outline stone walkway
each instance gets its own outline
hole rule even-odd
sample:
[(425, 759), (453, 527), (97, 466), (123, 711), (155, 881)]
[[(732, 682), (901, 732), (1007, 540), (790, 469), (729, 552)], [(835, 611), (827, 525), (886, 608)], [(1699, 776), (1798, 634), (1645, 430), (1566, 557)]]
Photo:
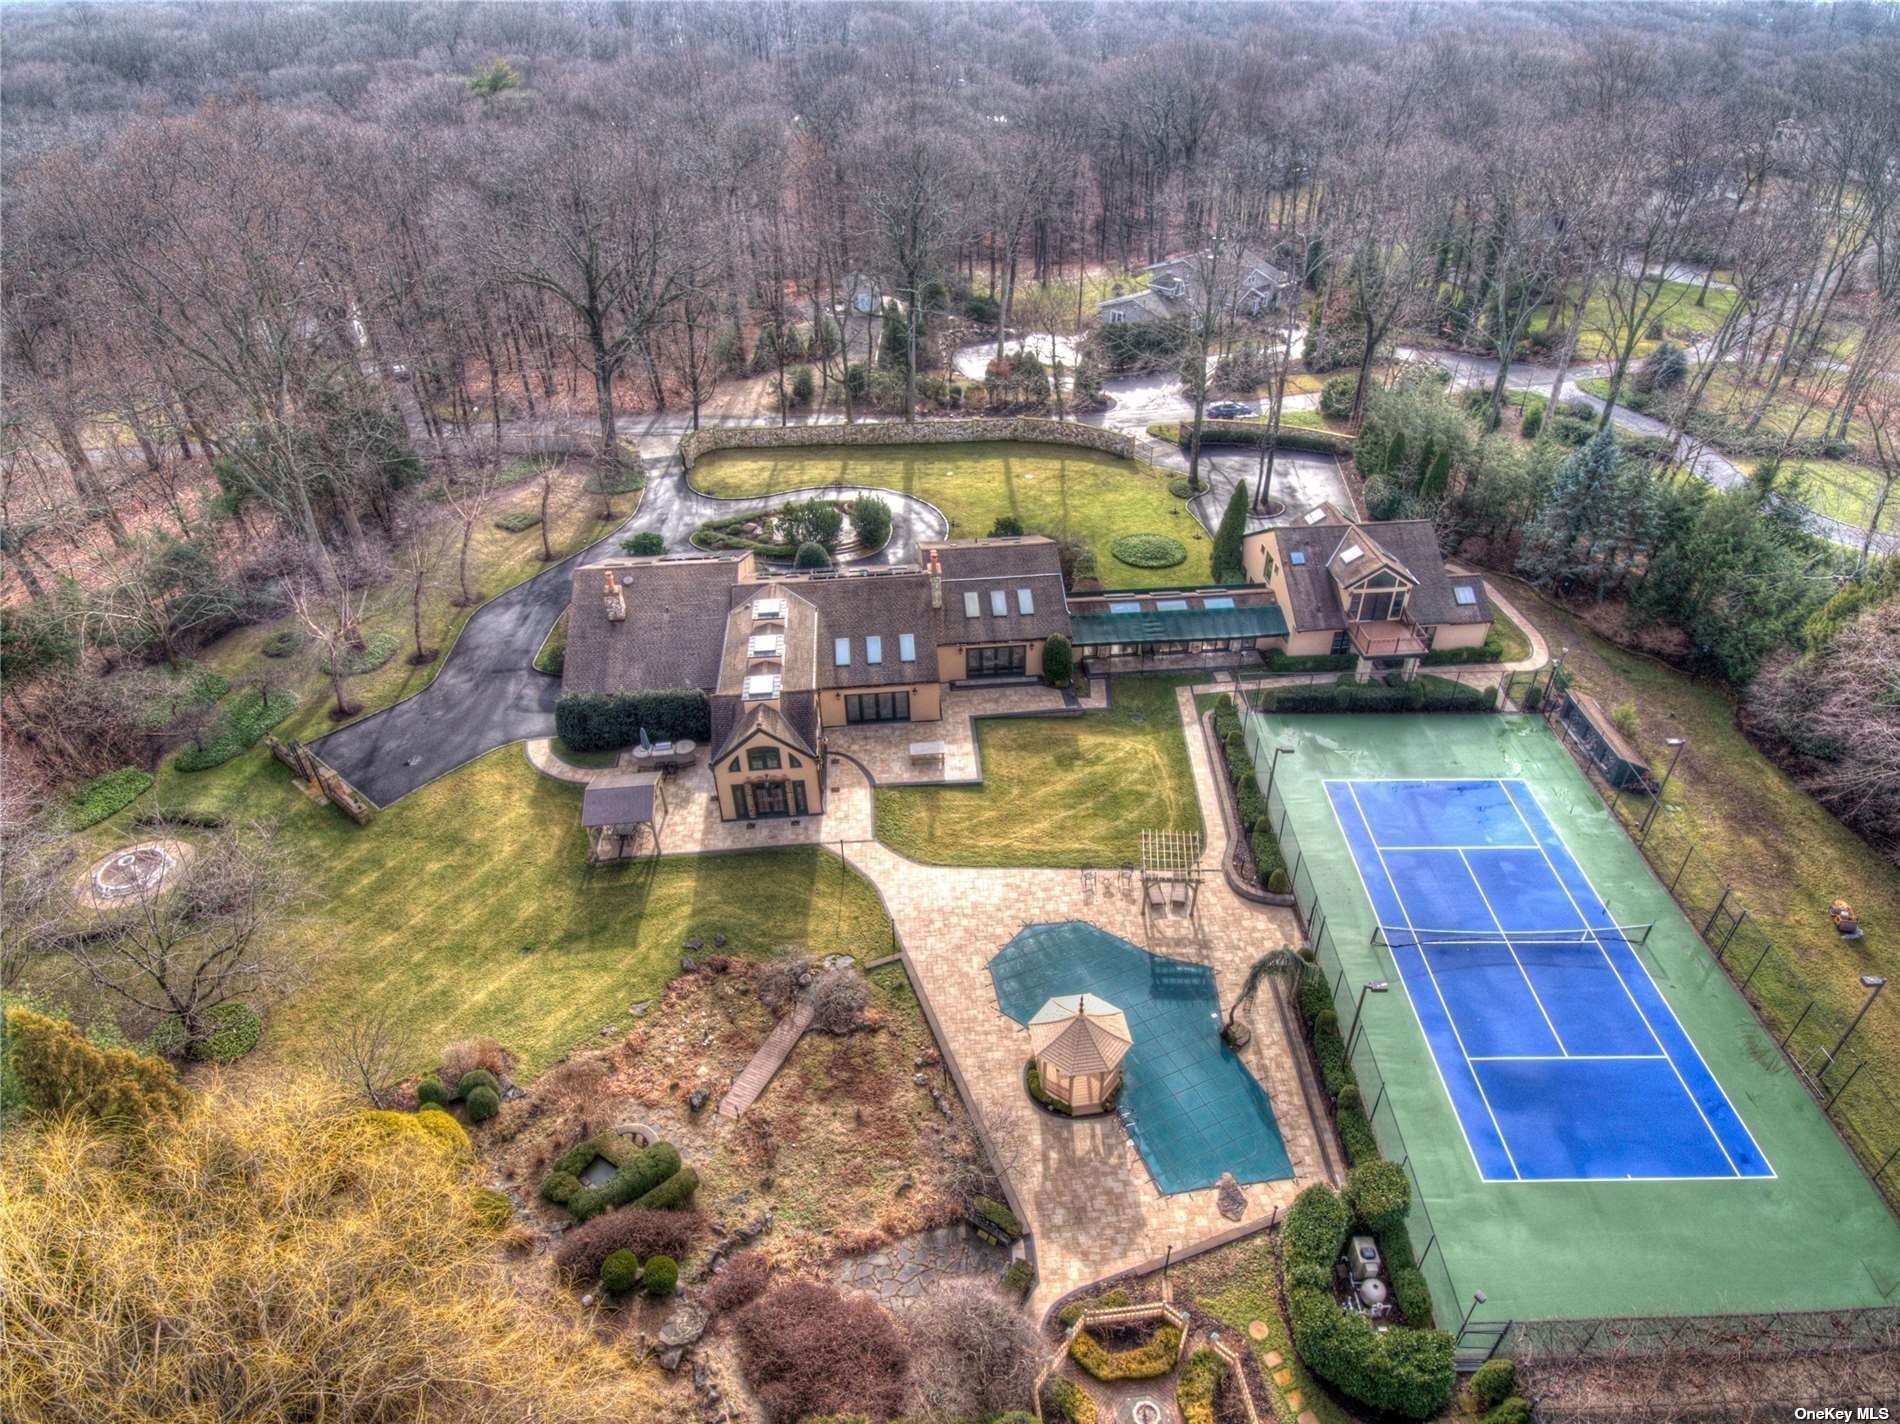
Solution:
[(1272, 991), (1258, 995), (1246, 1016), (1254, 1035), (1241, 1057), (1269, 1094), (1295, 1175), (1288, 1181), (1248, 1185), (1241, 1227), (1219, 1214), (1216, 1189), (1162, 1196), (1117, 1117), (1064, 1120), (1037, 1111), (1021, 1086), (1027, 1031), (1001, 1013), (987, 968), (988, 960), (1026, 924), (1071, 919), (1084, 920), (1160, 955), (1184, 958), (1211, 967), (1222, 1005), (1233, 1003), (1254, 960), (1271, 948), (1300, 942), (1291, 911), (1255, 906), (1232, 895), (1218, 869), (1227, 849), (1218, 817), (1212, 817), (1213, 773), (1192, 716), (1192, 694), (1179, 693), (1186, 742), (1205, 819), (1212, 829), (1197, 919), (1162, 918), (1145, 927), (1138, 883), (1073, 870), (948, 868), (917, 865), (871, 839), (845, 843), (845, 857), (877, 885), (898, 928), (908, 969), (962, 1088), (1011, 1183), (1018, 1211), (1034, 1235), (1038, 1273), (1030, 1304), (1038, 1314), (1064, 1294), (1112, 1274), (1160, 1259), (1170, 1246), (1178, 1256), (1268, 1221), (1306, 1185), (1327, 1175), (1318, 1145), (1319, 1126), (1308, 1112), (1300, 1080), (1304, 1049), (1292, 1038), (1291, 1020)]
[(921, 1298), (933, 1284), (960, 1279), (980, 1279), (995, 1284), (1008, 1264), (1008, 1252), (963, 1223), (937, 1228), (903, 1239), (879, 1251), (845, 1260), (836, 1279), (841, 1287), (873, 1294), (886, 1304)]

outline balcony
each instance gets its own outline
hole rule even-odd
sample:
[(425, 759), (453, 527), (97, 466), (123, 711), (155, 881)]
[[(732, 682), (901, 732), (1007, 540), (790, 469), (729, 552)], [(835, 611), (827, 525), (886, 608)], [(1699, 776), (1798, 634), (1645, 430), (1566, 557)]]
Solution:
[(1428, 644), (1418, 628), (1408, 621), (1375, 621), (1349, 623), (1349, 634), (1352, 644), (1359, 655), (1368, 659), (1418, 657), (1430, 650)]

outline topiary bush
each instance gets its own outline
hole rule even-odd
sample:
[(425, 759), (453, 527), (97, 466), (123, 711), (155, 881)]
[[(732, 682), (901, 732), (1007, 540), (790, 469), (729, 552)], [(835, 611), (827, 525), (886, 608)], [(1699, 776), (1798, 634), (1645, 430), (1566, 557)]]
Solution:
[(92, 779), (80, 787), (69, 799), (64, 820), (68, 830), (81, 830), (96, 824), (117, 813), (149, 789), (154, 779), (150, 774), (136, 767), (127, 767)]
[(568, 1206), (584, 1188), (577, 1175), (566, 1171), (556, 1170), (550, 1172), (541, 1184), (540, 1193), (544, 1200), (556, 1205)]
[(1529, 1402), (1521, 1396), (1512, 1395), (1503, 1400), (1483, 1417), (1482, 1424), (1532, 1424), (1533, 1412)]
[(1187, 551), (1183, 543), (1171, 536), (1153, 533), (1140, 533), (1117, 537), (1110, 546), (1111, 555), (1120, 562), (1134, 568), (1155, 569), (1173, 567), (1186, 561)]
[(437, 1077), (432, 1074), (420, 1078), (416, 1090), (416, 1097), (419, 1106), (428, 1105), (445, 1106), (452, 1100), (448, 1091)]
[(1045, 1420), (1053, 1424), (1097, 1424), (1097, 1413), (1094, 1399), (1075, 1382), (1059, 1375), (1049, 1377), (1043, 1388), (1042, 1403)]
[(648, 1296), (657, 1299), (672, 1295), (676, 1289), (679, 1270), (678, 1262), (664, 1255), (653, 1256), (646, 1262), (642, 1275), (642, 1286)]
[(484, 1084), (474, 1088), (464, 1099), (465, 1113), (471, 1122), (478, 1123), (490, 1120), (499, 1112), (501, 1104), (499, 1093), (494, 1089)]
[(615, 1296), (624, 1295), (633, 1290), (639, 1283), (641, 1275), (640, 1259), (631, 1251), (623, 1248), (612, 1251), (604, 1260), (599, 1270), (599, 1282), (604, 1289)]
[(1482, 1412), (1495, 1408), (1516, 1391), (1515, 1364), (1507, 1359), (1491, 1359), (1480, 1366), (1468, 1379), (1465, 1389), (1466, 1396), (1475, 1411)]
[(698, 1177), (693, 1168), (682, 1169), (637, 1198), (633, 1203), (634, 1208), (649, 1211), (665, 1211), (681, 1209), (690, 1204), (698, 1185)]
[(1169, 1373), (1174, 1367), (1181, 1343), (1181, 1330), (1172, 1324), (1163, 1323), (1145, 1344), (1123, 1351), (1110, 1351), (1086, 1329), (1077, 1333), (1071, 1342), (1069, 1352), (1076, 1364), (1096, 1379), (1103, 1382), (1156, 1378)]
[[(685, 1257), (706, 1224), (698, 1212), (689, 1211), (644, 1211), (620, 1210), (601, 1215), (560, 1235), (553, 1252), (555, 1264), (569, 1279), (582, 1280), (597, 1276), (606, 1257), (615, 1250), (626, 1249), (643, 1259), (663, 1254), (677, 1260)], [(709, 1296), (742, 1257), (734, 1257), (708, 1288)]]
[(832, 563), (830, 555), (822, 545), (814, 541), (808, 541), (798, 546), (794, 558), (794, 567), (801, 570), (820, 570), (830, 568)]
[(1404, 1170), (1396, 1164), (1380, 1160), (1357, 1165), (1349, 1172), (1345, 1189), (1347, 1201), (1354, 1212), (1374, 1234), (1384, 1234), (1401, 1228), (1409, 1209), (1410, 1187)]
[(456, 1096), (464, 1100), (477, 1088), (485, 1086), (498, 1093), (501, 1085), (496, 1075), (487, 1069), (477, 1068), (464, 1073), (458, 1080), (456, 1086)]
[(650, 1209), (664, 1209), (657, 1203), (645, 1202), (646, 1195), (681, 1172), (679, 1153), (670, 1143), (658, 1142), (630, 1156), (609, 1180), (596, 1187), (582, 1187), (564, 1204), (578, 1220), (585, 1221), (601, 1212), (637, 1200)]
[(1285, 1215), (1281, 1233), (1282, 1248), (1288, 1265), (1305, 1264), (1316, 1265), (1329, 1273), (1351, 1225), (1351, 1212), (1344, 1200), (1327, 1185), (1318, 1182), (1301, 1192)]
[(1043, 647), (1043, 676), (1048, 683), (1058, 687), (1066, 684), (1072, 679), (1074, 672), (1073, 650), (1069, 639), (1061, 633), (1050, 633), (1045, 640)]
[(1181, 1370), (1176, 1386), (1176, 1404), (1184, 1424), (1215, 1424), (1215, 1397), (1227, 1366), (1212, 1349), (1202, 1348), (1194, 1352)]
[(659, 533), (651, 531), (641, 531), (622, 541), (622, 549), (630, 555), (644, 557), (657, 556), (665, 552), (665, 541)]

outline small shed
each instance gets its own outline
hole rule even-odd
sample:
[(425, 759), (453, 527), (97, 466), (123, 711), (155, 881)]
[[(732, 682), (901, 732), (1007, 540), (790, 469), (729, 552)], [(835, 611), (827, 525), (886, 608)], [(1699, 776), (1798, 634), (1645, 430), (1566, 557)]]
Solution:
[(1133, 1043), (1124, 1014), (1112, 1004), (1092, 994), (1083, 993), (1051, 999), (1031, 1018), (1028, 1028), (1040, 1084), (1045, 1094), (1078, 1116), (1104, 1112), (1121, 1082), (1121, 1061)]
[(660, 771), (611, 771), (589, 781), (583, 797), (582, 824), (590, 838), (589, 860), (595, 863), (630, 858), (640, 841), (643, 827), (652, 837), (654, 854), (658, 853), (659, 835), (666, 815), (666, 799)]
[(1641, 754), (1627, 741), (1616, 727), (1613, 719), (1593, 697), (1573, 689), (1566, 693), (1556, 715), (1560, 728), (1616, 790), (1640, 790), (1654, 795), (1658, 789)]

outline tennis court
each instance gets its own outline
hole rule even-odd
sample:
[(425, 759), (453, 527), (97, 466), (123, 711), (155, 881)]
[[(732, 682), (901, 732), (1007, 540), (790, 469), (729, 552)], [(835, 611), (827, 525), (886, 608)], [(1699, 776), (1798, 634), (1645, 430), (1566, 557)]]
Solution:
[(1480, 1176), (1487, 1181), (1669, 1180), (1774, 1176), (1771, 1166), (1659, 990), (1637, 952), (1648, 926), (1620, 925), (1523, 780), (1327, 780), (1325, 788), (1378, 923), (1377, 935), (1389, 947)]

